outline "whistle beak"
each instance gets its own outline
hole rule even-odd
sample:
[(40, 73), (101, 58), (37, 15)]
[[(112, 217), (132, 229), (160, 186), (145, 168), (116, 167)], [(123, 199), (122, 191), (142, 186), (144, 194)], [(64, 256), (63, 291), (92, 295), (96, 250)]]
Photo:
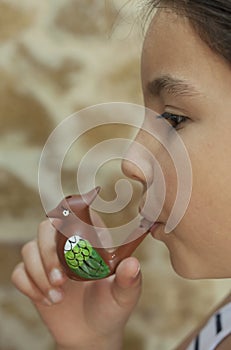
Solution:
[(60, 218), (60, 214), (58, 210), (56, 209), (58, 208), (55, 208), (53, 209), (46, 214), (46, 217), (53, 219), (56, 218)]

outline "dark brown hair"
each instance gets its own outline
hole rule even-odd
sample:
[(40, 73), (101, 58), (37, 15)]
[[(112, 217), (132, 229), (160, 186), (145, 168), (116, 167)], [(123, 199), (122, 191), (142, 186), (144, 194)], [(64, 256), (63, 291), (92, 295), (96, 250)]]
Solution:
[(156, 8), (169, 8), (178, 14), (187, 17), (194, 29), (205, 43), (213, 50), (223, 57), (226, 60), (231, 64), (231, 0), (147, 0), (147, 13), (148, 17)]

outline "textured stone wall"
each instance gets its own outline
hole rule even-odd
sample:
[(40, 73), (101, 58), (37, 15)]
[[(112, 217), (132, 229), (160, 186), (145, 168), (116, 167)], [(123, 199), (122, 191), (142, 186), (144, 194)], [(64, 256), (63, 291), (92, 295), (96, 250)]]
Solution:
[[(40, 154), (45, 141), (50, 133), (57, 124), (70, 114), (84, 107), (103, 102), (120, 101), (142, 103), (139, 75), (140, 52), (142, 41), (141, 25), (138, 19), (139, 6), (138, 1), (112, 0), (57, 0), (51, 1), (39, 0), (0, 0), (0, 7), (0, 223), (0, 350), (47, 350), (53, 348), (52, 341), (29, 301), (14, 290), (10, 283), (9, 276), (14, 265), (20, 258), (20, 248), (24, 241), (35, 236), (37, 224), (44, 216), (37, 189), (37, 170)], [(206, 308), (211, 307), (224, 294), (228, 285), (228, 281), (186, 281), (176, 276), (170, 266), (167, 252), (162, 245), (148, 238), (137, 251), (136, 255), (140, 258), (144, 276), (144, 290), (139, 304), (127, 327), (125, 349), (154, 350), (171, 349), (205, 314)], [(67, 171), (66, 178), (73, 175)]]

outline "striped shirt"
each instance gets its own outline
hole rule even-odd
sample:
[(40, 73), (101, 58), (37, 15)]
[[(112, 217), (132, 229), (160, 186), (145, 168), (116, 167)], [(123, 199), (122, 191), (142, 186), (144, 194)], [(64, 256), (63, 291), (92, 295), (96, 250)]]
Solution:
[(231, 334), (231, 303), (228, 303), (215, 312), (208, 321), (194, 340), (190, 344), (186, 350), (215, 350), (217, 346), (221, 343), (224, 338)]

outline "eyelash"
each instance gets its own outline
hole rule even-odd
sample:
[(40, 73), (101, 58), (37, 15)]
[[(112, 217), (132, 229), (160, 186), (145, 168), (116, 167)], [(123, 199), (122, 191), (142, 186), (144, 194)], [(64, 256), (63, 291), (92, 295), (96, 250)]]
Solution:
[(164, 112), (164, 113), (158, 116), (158, 118), (163, 118), (167, 120), (169, 120), (175, 124), (171, 126), (174, 128), (175, 129), (177, 129), (177, 128), (181, 123), (186, 121), (188, 118), (184, 116), (175, 114), (174, 113)]

